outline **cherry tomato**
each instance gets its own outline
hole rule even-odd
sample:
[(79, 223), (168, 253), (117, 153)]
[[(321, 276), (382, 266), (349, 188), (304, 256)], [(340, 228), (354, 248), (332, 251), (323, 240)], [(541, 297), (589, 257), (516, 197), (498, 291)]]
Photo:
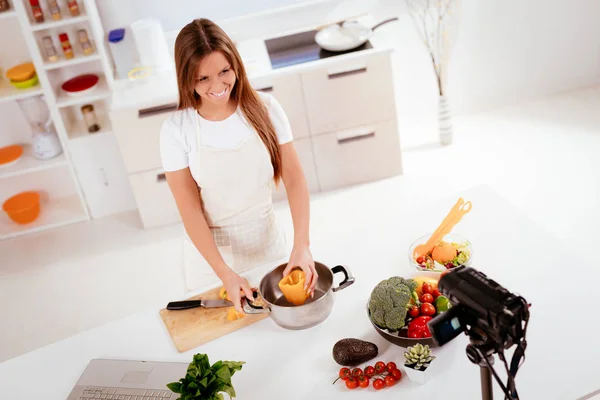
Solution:
[(425, 256), (422, 255), (420, 256), (416, 259), (417, 264), (424, 264), (426, 261), (427, 260)]
[(354, 368), (351, 373), (352, 376), (355, 377), (362, 375), (363, 375), (363, 372), (361, 368)]
[(422, 292), (425, 294), (431, 294), (433, 291), (433, 285), (429, 282), (424, 282), (422, 285)]
[(409, 311), (408, 313), (411, 317), (415, 318), (419, 316), (420, 315), (420, 311), (418, 306), (412, 306)]
[(401, 371), (397, 369), (395, 369), (390, 373), (393, 378), (397, 381), (399, 381), (401, 379), (402, 375)]
[(434, 289), (432, 294), (434, 299), (437, 299), (441, 294), (439, 290), (438, 289)]
[(393, 362), (388, 362), (386, 368), (389, 374), (390, 373), (397, 368), (396, 364)]
[(426, 303), (428, 302), (421, 304), (421, 313), (424, 315), (428, 315), (430, 316), (435, 314), (436, 312), (436, 310), (434, 306), (430, 303)]
[(386, 365), (384, 362), (380, 361), (378, 361), (375, 365), (375, 370), (377, 373), (381, 373), (385, 371), (386, 367)]
[(390, 387), (394, 385), (395, 385), (396, 381), (392, 376), (389, 375), (385, 377), (385, 385), (386, 387)]
[(362, 375), (358, 377), (358, 383), (361, 388), (365, 388), (368, 387), (370, 382), (368, 377)]
[(346, 381), (346, 387), (349, 389), (354, 389), (358, 387), (358, 383), (357, 379), (353, 377), (349, 377)]
[(375, 368), (372, 366), (367, 366), (364, 371), (364, 375), (369, 376), (373, 376), (375, 373)]
[(385, 382), (383, 379), (379, 378), (373, 382), (373, 385), (374, 389), (379, 390), (383, 389), (385, 386)]
[(433, 303), (434, 299), (433, 295), (428, 293), (426, 293), (422, 295), (420, 301), (423, 303)]
[(343, 367), (345, 368), (341, 368), (339, 372), (339, 377), (344, 380), (348, 379), (351, 375), (351, 372), (349, 368)]

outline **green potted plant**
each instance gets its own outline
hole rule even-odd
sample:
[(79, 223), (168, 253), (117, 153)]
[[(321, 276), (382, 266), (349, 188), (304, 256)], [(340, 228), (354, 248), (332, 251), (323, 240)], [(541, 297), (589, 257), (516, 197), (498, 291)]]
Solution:
[(196, 354), (189, 365), (185, 376), (178, 381), (167, 384), (167, 387), (173, 392), (182, 395), (177, 399), (184, 400), (225, 400), (223, 393), (228, 394), (230, 398), (236, 397), (236, 393), (232, 384), (231, 379), (235, 372), (242, 369), (242, 365), (246, 362), (218, 361), (211, 366), (207, 354)]
[(427, 371), (430, 364), (436, 357), (431, 355), (431, 350), (428, 345), (423, 345), (419, 343), (415, 345), (407, 348), (407, 350), (404, 354), (405, 358), (405, 362), (404, 364), (406, 373), (410, 380), (422, 384), (427, 381)]

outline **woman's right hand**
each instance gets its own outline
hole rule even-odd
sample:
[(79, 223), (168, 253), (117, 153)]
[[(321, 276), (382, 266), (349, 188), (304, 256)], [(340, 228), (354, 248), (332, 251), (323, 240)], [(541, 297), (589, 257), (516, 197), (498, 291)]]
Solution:
[(243, 278), (233, 271), (229, 271), (222, 277), (222, 281), (229, 298), (238, 312), (244, 313), (241, 303), (241, 293), (243, 292), (246, 297), (252, 299), (253, 295), (252, 290), (246, 279)]

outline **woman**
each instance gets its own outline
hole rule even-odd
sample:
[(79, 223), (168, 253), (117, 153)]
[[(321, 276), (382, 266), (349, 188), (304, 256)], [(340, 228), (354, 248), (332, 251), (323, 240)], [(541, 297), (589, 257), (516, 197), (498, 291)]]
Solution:
[(161, 132), (161, 155), (166, 177), (189, 238), (207, 264), (198, 268), (211, 268), (222, 282), (237, 310), (242, 312), (241, 296), (252, 296), (251, 287), (238, 274), (256, 266), (285, 257), (285, 238), (278, 228), (272, 204), (272, 183), (278, 184), (282, 180), (288, 196), (294, 228), (294, 244), (284, 276), (290, 273), (293, 268), (300, 267), (305, 272), (307, 289), (312, 296), (318, 277), (309, 247), (309, 196), (306, 181), (294, 147), (292, 134), (288, 120), (282, 108), (273, 96), (255, 91), (250, 85), (241, 59), (231, 39), (214, 23), (206, 19), (196, 19), (184, 27), (178, 35), (175, 44), (175, 58), (179, 95), (179, 108), (163, 124)]

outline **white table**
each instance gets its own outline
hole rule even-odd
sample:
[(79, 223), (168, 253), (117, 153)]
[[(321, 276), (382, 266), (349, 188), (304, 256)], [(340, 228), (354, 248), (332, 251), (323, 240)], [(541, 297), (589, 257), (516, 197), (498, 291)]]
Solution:
[[(344, 337), (355, 337), (373, 341), (381, 348), (378, 358), (401, 365), (403, 349), (390, 344), (377, 335), (367, 318), (365, 308), (369, 292), (381, 279), (410, 272), (407, 260), (407, 248), (415, 238), (435, 228), (460, 195), (473, 202), (473, 209), (454, 230), (471, 238), (475, 249), (474, 267), (483, 271), (511, 291), (521, 293), (532, 305), (526, 359), (517, 377), (517, 387), (522, 399), (566, 400), (578, 398), (599, 388), (600, 348), (595, 342), (599, 319), (594, 316), (599, 297), (596, 287), (600, 274), (597, 266), (584, 263), (563, 245), (526, 218), (506, 201), (485, 187), (478, 187), (423, 208), (403, 206), (398, 198), (377, 198), (376, 210), (370, 210), (372, 218), (366, 220), (362, 210), (356, 210), (357, 217), (344, 224), (316, 223), (313, 238), (313, 253), (316, 259), (332, 266), (338, 263), (350, 265), (357, 283), (338, 293), (333, 312), (325, 322), (309, 330), (299, 331), (283, 330), (267, 319), (183, 354), (177, 353), (158, 315), (158, 310), (165, 304), (156, 304), (147, 311), (100, 327), (0, 364), (0, 397), (8, 399), (65, 399), (90, 359), (106, 358), (180, 361), (189, 362), (195, 352), (208, 353), (211, 362), (219, 360), (244, 360), (247, 365), (232, 378), (239, 399), (299, 399), (362, 398), (373, 388), (348, 391), (341, 382), (331, 385), (339, 368), (331, 356), (333, 344)], [(405, 375), (400, 384), (377, 393), (378, 398), (395, 399), (403, 398), (480, 399), (479, 368), (468, 361), (464, 350), (469, 338), (461, 336), (433, 353), (438, 357), (432, 365), (432, 379), (424, 386), (415, 385)], [(250, 279), (256, 282), (263, 271), (255, 271)], [(494, 383), (496, 399), (503, 399), (498, 386)], [(582, 287), (590, 287), (585, 293), (578, 290)]]

